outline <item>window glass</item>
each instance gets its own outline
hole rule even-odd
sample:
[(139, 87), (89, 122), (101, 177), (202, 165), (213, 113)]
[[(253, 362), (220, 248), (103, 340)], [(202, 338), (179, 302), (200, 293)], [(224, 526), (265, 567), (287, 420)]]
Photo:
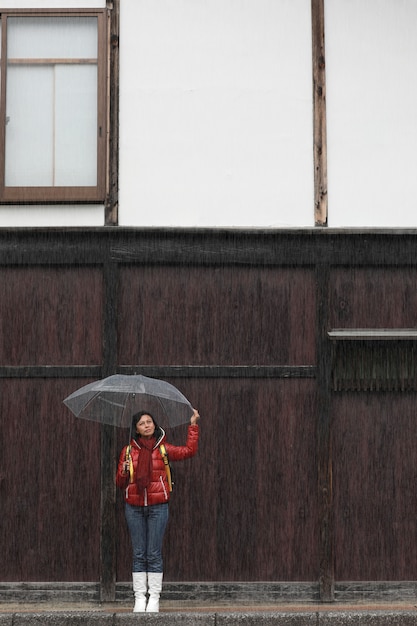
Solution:
[[(55, 160), (55, 184), (59, 186), (71, 186), (78, 185), (83, 186), (96, 185), (97, 181), (97, 72), (95, 67), (87, 65), (75, 66), (57, 66), (55, 79), (56, 89)], [(78, 112), (74, 120), (74, 111)]]
[(54, 121), (53, 106), (53, 68), (45, 66), (16, 66), (8, 69), (7, 82), (6, 154), (5, 171), (5, 185), (10, 186), (49, 186), (53, 184)]
[(97, 59), (97, 19), (92, 17), (11, 17), (8, 20), (8, 55), (9, 61), (14, 58), (19, 59), (69, 59), (73, 58), (80, 59)]

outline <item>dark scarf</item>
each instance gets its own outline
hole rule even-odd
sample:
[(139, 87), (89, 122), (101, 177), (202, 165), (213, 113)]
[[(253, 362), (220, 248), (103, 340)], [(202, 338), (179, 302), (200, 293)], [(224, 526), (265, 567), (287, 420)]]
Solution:
[(152, 452), (156, 443), (156, 438), (154, 437), (149, 439), (139, 438), (138, 443), (140, 447), (140, 451), (136, 475), (136, 481), (139, 489), (144, 490), (149, 485), (152, 473)]

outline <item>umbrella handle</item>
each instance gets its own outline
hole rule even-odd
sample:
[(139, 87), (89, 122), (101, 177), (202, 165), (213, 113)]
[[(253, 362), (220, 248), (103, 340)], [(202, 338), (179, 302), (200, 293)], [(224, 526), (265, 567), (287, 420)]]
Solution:
[(130, 481), (132, 484), (133, 480), (133, 476), (134, 472), (133, 467), (133, 463), (131, 453), (131, 445), (127, 445), (129, 446), (126, 446), (126, 461), (130, 462), (129, 463), (129, 467)]
[(169, 460), (167, 454), (165, 446), (162, 443), (160, 446), (160, 450), (163, 460), (165, 467), (168, 483), (170, 493), (173, 489), (173, 484), (172, 480), (171, 469), (169, 464)]

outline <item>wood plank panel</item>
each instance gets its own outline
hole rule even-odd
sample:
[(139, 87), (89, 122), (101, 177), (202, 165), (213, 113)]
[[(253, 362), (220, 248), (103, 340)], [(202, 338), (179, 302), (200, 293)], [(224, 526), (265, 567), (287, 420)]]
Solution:
[[(165, 544), (165, 578), (172, 581), (217, 581), (289, 580), (306, 581), (317, 580), (318, 574), (316, 440), (315, 409), (315, 383), (311, 380), (178, 380), (172, 379), (201, 411), (201, 440), (198, 455), (192, 459), (174, 465), (175, 487), (170, 506), (170, 519)], [(123, 514), (123, 502), (120, 492), (118, 498), (118, 580), (129, 580), (131, 568), (130, 545)], [(169, 432), (169, 440), (179, 445), (185, 441), (186, 427), (180, 427)], [(123, 435), (119, 433), (120, 447), (124, 444)]]
[(415, 394), (396, 394), (344, 393), (334, 395), (332, 401), (333, 433), (333, 468), (335, 524), (335, 578), (340, 581), (353, 580), (360, 581), (413, 580), (417, 579), (417, 527), (415, 521), (415, 513), (417, 509), (417, 457), (415, 444), (417, 428), (417, 414)]
[(350, 268), (339, 268), (331, 270), (330, 277), (329, 328), (414, 328), (417, 324), (417, 267), (387, 268), (370, 267), (362, 268), (352, 267)]
[(1, 505), (4, 518), (0, 526), (1, 568), (3, 581), (97, 581), (99, 577), (100, 477), (100, 428), (97, 424), (75, 418), (61, 402), (80, 381), (35, 379), (37, 380), (1, 379), (0, 384), (0, 412), (3, 418), (0, 433), (0, 445), (2, 452), (0, 475)]
[(102, 364), (102, 326), (101, 311), (103, 296), (102, 280), (100, 270), (92, 268), (67, 268), (33, 267), (29, 268), (3, 267), (0, 273), (0, 365), (70, 365), (74, 364), (91, 365)]
[(118, 339), (120, 364), (163, 365), (206, 365), (275, 364), (296, 365), (315, 364), (315, 296), (314, 273), (306, 269), (214, 267), (210, 268), (153, 266), (149, 267), (125, 267), (120, 269), (120, 301)]

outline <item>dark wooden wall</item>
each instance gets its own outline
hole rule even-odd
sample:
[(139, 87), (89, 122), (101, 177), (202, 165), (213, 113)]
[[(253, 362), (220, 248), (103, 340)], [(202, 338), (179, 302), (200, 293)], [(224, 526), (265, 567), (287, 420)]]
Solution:
[[(407, 232), (343, 233), (328, 231), (147, 231), (106, 228), (82, 230), (0, 230), (0, 446), (3, 457), (0, 470), (2, 582), (31, 581), (101, 581), (104, 597), (111, 597), (116, 581), (129, 581), (131, 568), (130, 546), (124, 520), (122, 497), (114, 488), (115, 462), (128, 434), (77, 419), (61, 404), (64, 397), (83, 384), (115, 372), (144, 374), (163, 378), (177, 385), (202, 413), (199, 456), (175, 466), (175, 486), (165, 547), (165, 580), (170, 581), (247, 581), (318, 582), (322, 600), (333, 600), (336, 581), (396, 581), (417, 579), (415, 401), (414, 392), (333, 392), (331, 329), (416, 328), (417, 271), (416, 234)], [(187, 433), (183, 426), (168, 433), (170, 441), (182, 444)]]
[[(389, 580), (394, 578), (398, 580), (412, 580), (416, 579), (417, 531), (415, 516), (417, 504), (417, 459), (416, 454), (417, 422), (416, 393), (392, 393), (382, 390), (380, 392), (334, 393), (331, 402), (331, 414), (334, 420), (332, 431), (335, 510), (335, 578), (341, 580)], [(332, 328), (358, 328), (415, 329), (417, 325), (417, 267), (373, 267), (333, 268), (330, 278), (329, 319)]]

